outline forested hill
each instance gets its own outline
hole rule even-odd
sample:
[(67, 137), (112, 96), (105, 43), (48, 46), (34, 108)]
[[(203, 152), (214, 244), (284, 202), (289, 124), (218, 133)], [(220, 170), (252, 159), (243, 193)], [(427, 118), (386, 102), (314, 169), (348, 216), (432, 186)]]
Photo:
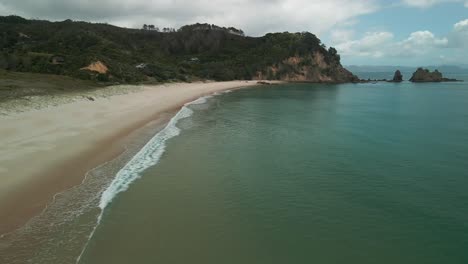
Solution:
[(177, 30), (166, 28), (160, 31), (152, 25), (139, 29), (128, 29), (105, 24), (98, 24), (68, 20), (61, 22), (53, 22), (37, 20), (28, 20), (15, 16), (0, 17), (0, 68), (12, 71), (56, 74), (108, 82), (131, 83), (149, 81), (162, 81), (173, 80), (188, 81), (200, 79), (226, 80), (241, 79), (263, 79), (320, 82), (355, 82), (358, 78), (342, 67), (340, 63), (340, 57), (334, 48), (327, 49), (316, 36), (310, 33), (280, 33), (268, 34), (262, 37), (246, 37), (241, 30), (233, 28), (224, 28), (207, 24), (198, 24), (185, 26)]

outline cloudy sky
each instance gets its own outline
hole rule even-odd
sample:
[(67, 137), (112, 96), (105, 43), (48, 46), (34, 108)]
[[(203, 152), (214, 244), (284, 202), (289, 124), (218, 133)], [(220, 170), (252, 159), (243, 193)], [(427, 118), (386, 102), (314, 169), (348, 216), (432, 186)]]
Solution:
[(267, 32), (298, 31), (309, 31), (315, 33), (329, 46), (335, 46), (342, 55), (344, 64), (371, 65), (403, 65), (414, 66), (434, 64), (468, 64), (468, 0), (398, 0), (394, 1), (382, 0), (72, 0), (0, 0), (0, 15), (15, 14), (30, 18), (57, 20), (67, 19), (102, 22), (128, 27), (140, 28), (142, 24), (154, 24), (160, 27), (178, 27), (187, 23), (204, 22), (227, 26), (233, 26), (243, 29), (248, 35), (259, 36)]

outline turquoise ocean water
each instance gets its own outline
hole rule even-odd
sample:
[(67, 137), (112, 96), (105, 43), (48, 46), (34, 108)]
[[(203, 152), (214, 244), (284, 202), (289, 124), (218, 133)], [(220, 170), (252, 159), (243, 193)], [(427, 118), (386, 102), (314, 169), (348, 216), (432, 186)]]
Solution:
[[(440, 83), (414, 84), (405, 82), (398, 84), (388, 83), (331, 85), (309, 84), (288, 84), (244, 89), (202, 98), (183, 107), (165, 128), (159, 132), (157, 125), (149, 124), (131, 139), (124, 154), (90, 171), (82, 184), (56, 195), (46, 210), (22, 228), (10, 234), (0, 236), (0, 263), (17, 264), (32, 263), (36, 264), (169, 263), (229, 264), (234, 263), (412, 263), (468, 263), (468, 83)], [(361, 73), (360, 78), (391, 78), (392, 73)], [(468, 75), (446, 75), (468, 81)]]
[[(405, 82), (400, 84), (389, 83), (344, 85), (291, 84), (240, 90), (208, 98), (186, 107), (169, 129), (154, 142), (130, 165), (128, 174), (120, 173), (120, 181), (114, 181), (108, 197), (100, 203), (104, 210), (99, 223), (80, 258), (80, 264), (115, 263), (198, 263), (202, 264), (237, 263), (425, 263), (468, 263), (468, 85), (464, 83), (413, 84)], [(131, 176), (134, 170), (141, 172), (138, 180)]]

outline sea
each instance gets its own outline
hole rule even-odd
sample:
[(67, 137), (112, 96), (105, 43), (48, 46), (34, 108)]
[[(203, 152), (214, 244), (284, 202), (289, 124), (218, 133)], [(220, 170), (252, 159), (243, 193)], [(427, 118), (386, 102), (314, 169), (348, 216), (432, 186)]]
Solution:
[[(346, 263), (350, 264), (379, 263), (468, 264), (468, 82), (414, 84), (406, 81), (402, 83), (376, 83), (331, 85), (319, 84), (286, 84), (243, 89), (206, 96), (184, 106), (162, 130), (149, 131), (144, 138), (130, 144), (127, 154), (90, 172), (82, 185), (59, 195), (44, 213), (20, 231), (0, 239), (0, 263), (154, 264), (223, 264)], [(393, 73), (360, 73), (360, 78), (391, 78)], [(468, 75), (446, 75), (468, 81)]]

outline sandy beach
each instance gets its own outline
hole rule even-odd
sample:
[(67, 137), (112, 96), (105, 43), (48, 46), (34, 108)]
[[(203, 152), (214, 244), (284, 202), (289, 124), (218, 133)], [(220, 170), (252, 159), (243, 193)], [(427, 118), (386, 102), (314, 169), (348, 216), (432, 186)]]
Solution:
[(0, 117), (0, 182), (0, 235), (9, 232), (23, 225), (30, 219), (41, 212), (52, 199), (55, 194), (81, 183), (87, 171), (117, 156), (125, 150), (125, 140), (135, 131), (151, 121), (163, 124), (184, 104), (204, 95), (226, 90), (257, 85), (257, 81), (232, 81), (230, 82), (195, 83), (168, 84), (155, 86), (142, 86), (127, 94), (121, 94), (102, 97), (96, 96), (91, 100), (84, 97), (79, 100), (19, 113), (13, 113)]

